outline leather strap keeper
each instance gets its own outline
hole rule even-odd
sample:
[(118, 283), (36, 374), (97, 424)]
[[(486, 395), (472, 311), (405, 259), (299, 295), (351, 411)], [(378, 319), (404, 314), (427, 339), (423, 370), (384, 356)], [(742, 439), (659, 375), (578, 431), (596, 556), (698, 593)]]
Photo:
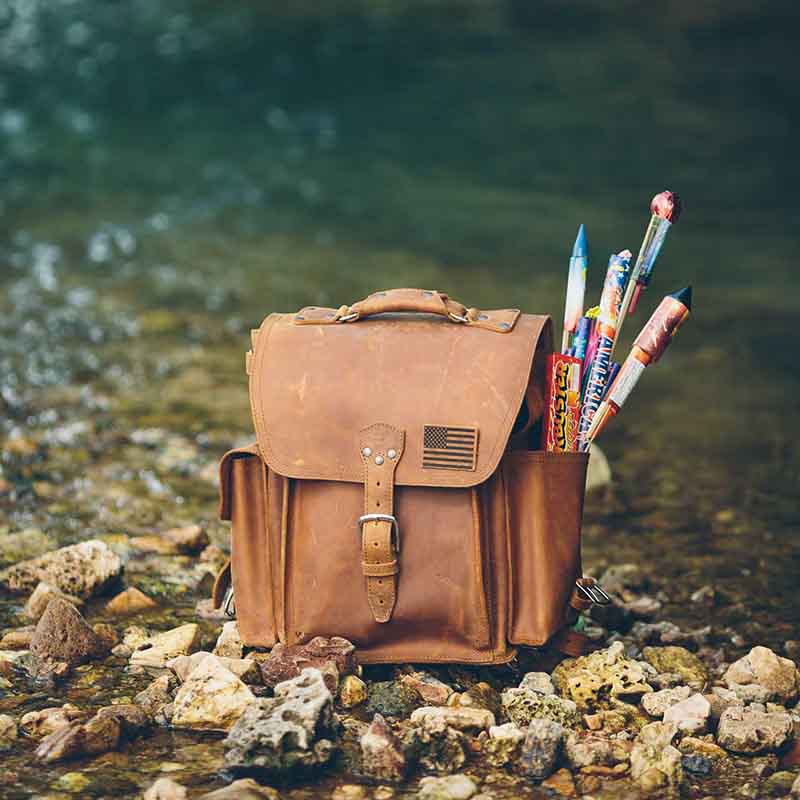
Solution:
[(375, 621), (383, 623), (389, 621), (396, 603), (399, 566), (397, 559), (400, 544), (397, 523), (393, 515), (393, 505), (395, 470), (403, 454), (404, 432), (389, 425), (378, 423), (361, 430), (359, 440), (360, 456), (364, 465), (364, 481), (365, 491), (364, 516), (360, 521), (362, 541), (362, 567), (366, 582), (367, 600)]

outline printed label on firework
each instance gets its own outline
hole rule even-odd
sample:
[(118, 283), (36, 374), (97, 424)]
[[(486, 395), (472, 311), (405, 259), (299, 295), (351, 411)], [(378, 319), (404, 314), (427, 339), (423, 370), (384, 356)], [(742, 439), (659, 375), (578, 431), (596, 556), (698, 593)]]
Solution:
[(580, 385), (582, 360), (557, 353), (548, 356), (545, 411), (542, 435), (542, 446), (544, 450), (569, 452), (577, 449), (578, 430), (580, 415)]
[(618, 407), (622, 407), (630, 393), (635, 386), (645, 368), (645, 364), (635, 358), (628, 358), (619, 373), (609, 392), (608, 399)]

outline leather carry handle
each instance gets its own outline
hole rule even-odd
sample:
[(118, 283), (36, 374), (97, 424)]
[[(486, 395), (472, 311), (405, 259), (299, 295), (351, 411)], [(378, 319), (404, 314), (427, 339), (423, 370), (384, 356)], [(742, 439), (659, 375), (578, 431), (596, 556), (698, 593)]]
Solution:
[(434, 290), (410, 289), (394, 289), (375, 293), (349, 306), (342, 306), (337, 313), (338, 322), (352, 322), (377, 314), (393, 312), (424, 313), (438, 315), (460, 323), (470, 322), (478, 318), (480, 312), (476, 309), (467, 307)]

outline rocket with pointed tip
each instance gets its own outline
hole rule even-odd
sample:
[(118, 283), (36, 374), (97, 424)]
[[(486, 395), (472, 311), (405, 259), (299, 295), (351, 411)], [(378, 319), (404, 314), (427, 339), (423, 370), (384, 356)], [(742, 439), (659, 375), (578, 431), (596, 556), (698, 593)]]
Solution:
[(591, 443), (611, 418), (616, 415), (625, 402), (647, 366), (658, 361), (691, 311), (692, 289), (688, 286), (672, 294), (665, 296), (649, 320), (635, 340), (630, 353), (618, 373), (605, 398), (594, 414), (589, 428), (584, 439), (582, 449), (587, 449)]
[(579, 321), (583, 314), (583, 309), (588, 262), (588, 248), (584, 226), (581, 224), (575, 241), (569, 263), (569, 268), (563, 333), (562, 338), (562, 353), (566, 353), (570, 345), (570, 334), (575, 333)]

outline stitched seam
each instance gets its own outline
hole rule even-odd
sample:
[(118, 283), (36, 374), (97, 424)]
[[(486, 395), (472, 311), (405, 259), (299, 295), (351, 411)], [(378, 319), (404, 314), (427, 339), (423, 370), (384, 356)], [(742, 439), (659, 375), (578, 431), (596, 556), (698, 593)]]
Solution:
[(287, 620), (290, 616), (290, 589), (287, 577), (288, 568), (287, 559), (287, 546), (289, 519), (290, 485), (290, 479), (283, 478), (282, 497), (281, 530), (281, 594), (283, 598), (283, 603), (279, 633), (280, 641), (288, 644), (287, 630), (288, 630)]
[(269, 598), (271, 612), (272, 624), (271, 638), (273, 642), (277, 641), (277, 630), (274, 591), (271, 543), (269, 533), (269, 520), (271, 505), (270, 507), (268, 484), (268, 468), (266, 464), (263, 460), (259, 459), (262, 475), (262, 488), (264, 500), (264, 513), (262, 517), (262, 532), (264, 540), (264, 545), (267, 564), (267, 575), (268, 581), (266, 594)]
[(474, 486), (467, 490), (470, 495), (471, 512), (473, 529), (473, 565), (474, 577), (478, 591), (479, 619), (478, 618), (480, 640), (475, 642), (476, 646), (491, 646), (491, 638), (489, 634), (488, 619), (488, 610), (486, 602), (485, 588), (483, 578), (483, 571), (480, 520), (477, 507), (477, 493)]

